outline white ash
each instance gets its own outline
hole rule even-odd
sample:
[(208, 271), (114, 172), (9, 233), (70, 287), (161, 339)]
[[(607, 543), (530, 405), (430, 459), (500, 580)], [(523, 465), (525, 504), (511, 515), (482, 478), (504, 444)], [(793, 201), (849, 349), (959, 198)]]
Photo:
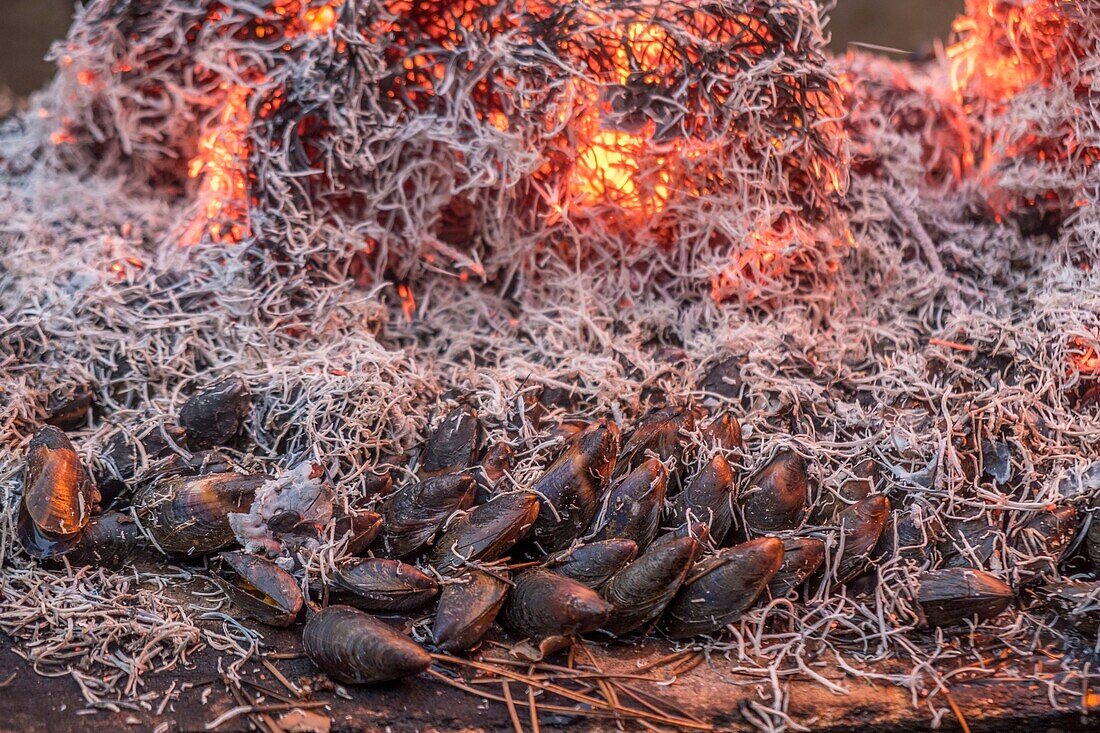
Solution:
[(287, 569), (294, 569), (296, 565), (295, 556), (302, 551), (313, 553), (320, 549), (324, 533), (331, 523), (333, 516), (334, 491), (322, 479), (323, 472), (317, 464), (303, 463), (296, 467), (284, 471), (258, 489), (249, 513), (234, 513), (229, 515), (229, 522), (238, 540), (247, 552), (270, 556)]

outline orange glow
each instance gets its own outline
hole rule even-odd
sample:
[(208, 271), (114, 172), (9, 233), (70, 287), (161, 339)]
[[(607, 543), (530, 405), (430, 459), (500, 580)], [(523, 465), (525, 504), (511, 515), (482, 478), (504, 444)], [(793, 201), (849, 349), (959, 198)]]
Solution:
[(327, 33), (335, 27), (337, 19), (336, 9), (340, 3), (336, 2), (319, 7), (307, 9), (303, 15), (306, 26), (309, 32), (314, 35), (321, 35)]
[(1070, 342), (1069, 351), (1069, 357), (1071, 368), (1078, 373), (1084, 376), (1100, 377), (1100, 351), (1097, 346), (1089, 343), (1085, 338), (1076, 337)]
[(613, 203), (626, 210), (647, 214), (660, 212), (669, 198), (669, 173), (663, 169), (665, 160), (659, 157), (654, 161), (659, 168), (653, 177), (643, 177), (639, 160), (645, 150), (646, 137), (613, 130), (601, 130), (594, 135), (589, 143), (580, 149), (572, 174), (573, 193), (583, 205), (604, 202)]
[(411, 289), (405, 284), (399, 284), (397, 287), (397, 293), (401, 301), (403, 314), (406, 320), (410, 322), (413, 320), (416, 310), (416, 302), (415, 297)]
[[(752, 301), (760, 296), (766, 284), (782, 278), (809, 252), (813, 251), (816, 238), (814, 233), (792, 219), (788, 218), (756, 231), (750, 235), (745, 247), (735, 254), (729, 264), (711, 280), (711, 297), (717, 304), (739, 296), (746, 301)], [(833, 244), (834, 249), (841, 250), (857, 245), (851, 231), (846, 231)], [(826, 268), (830, 271), (835, 271), (839, 265), (835, 258), (828, 258)]]

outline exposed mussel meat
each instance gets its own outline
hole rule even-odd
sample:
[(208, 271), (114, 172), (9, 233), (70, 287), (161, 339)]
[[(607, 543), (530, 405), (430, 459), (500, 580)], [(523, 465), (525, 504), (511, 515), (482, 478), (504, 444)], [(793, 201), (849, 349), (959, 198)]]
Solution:
[(229, 520), (229, 514), (248, 512), (258, 489), (268, 480), (265, 476), (228, 471), (197, 476), (182, 475), (144, 487), (135, 497), (134, 505), (142, 525), (159, 549), (170, 554), (201, 555), (222, 549), (237, 541)]
[(638, 549), (637, 544), (631, 539), (610, 539), (601, 541), (577, 545), (568, 550), (552, 554), (545, 559), (543, 567), (559, 575), (573, 579), (592, 589), (597, 590), (613, 575), (636, 557)]
[(517, 492), (498, 495), (487, 503), (479, 505), (452, 522), (437, 542), (432, 553), (432, 564), (440, 573), (447, 573), (467, 563), (488, 562), (498, 559), (527, 534), (536, 520), (540, 511), (539, 496), (530, 492)]
[(742, 496), (746, 526), (751, 532), (760, 534), (794, 529), (799, 526), (808, 501), (808, 478), (805, 460), (799, 455), (790, 451), (781, 451), (753, 477)]
[(449, 412), (435, 429), (429, 435), (420, 458), (419, 472), (421, 476), (435, 476), (458, 471), (472, 467), (475, 463), (480, 450), (483, 430), (477, 414), (471, 407), (459, 406)]
[(824, 540), (813, 537), (794, 537), (783, 540), (783, 561), (768, 585), (769, 592), (772, 598), (785, 598), (800, 586), (812, 575), (820, 569), (825, 559), (826, 548)]
[(45, 558), (68, 552), (76, 545), (80, 533), (88, 523), (99, 500), (98, 492), (68, 437), (56, 427), (46, 425), (36, 433), (30, 442), (26, 460), (18, 531), (26, 551), (34, 557)]
[(835, 572), (837, 581), (843, 583), (859, 575), (868, 565), (873, 550), (880, 538), (890, 514), (890, 502), (884, 494), (877, 494), (858, 501), (841, 512), (838, 517), (838, 521), (842, 535), (843, 551)]
[(763, 537), (723, 550), (699, 563), (692, 571), (667, 609), (664, 616), (666, 632), (672, 639), (682, 639), (713, 632), (735, 621), (750, 608), (781, 566), (783, 554), (783, 542), (776, 537)]
[(620, 442), (618, 426), (604, 418), (591, 424), (530, 488), (539, 495), (542, 503), (533, 531), (534, 538), (545, 552), (564, 550), (582, 533), (598, 510), (603, 490), (614, 470)]
[(216, 557), (210, 567), (212, 578), (225, 592), (233, 604), (246, 616), (268, 625), (281, 627), (288, 626), (295, 621), (304, 604), (303, 594), (294, 577), (273, 562), (258, 556), (239, 551), (225, 552)]
[(434, 578), (415, 567), (397, 560), (381, 558), (363, 558), (347, 561), (338, 565), (334, 577), (337, 586), (350, 594), (343, 599), (349, 604), (366, 610), (390, 612), (416, 611), (428, 605), (439, 593), (439, 584)]
[(187, 432), (189, 447), (199, 450), (226, 444), (236, 436), (251, 408), (251, 394), (245, 381), (238, 377), (226, 377), (201, 390), (184, 402), (179, 413), (179, 424)]
[(649, 550), (611, 577), (601, 589), (599, 594), (611, 605), (611, 610), (601, 629), (616, 636), (645, 628), (654, 622), (673, 598), (690, 571), (702, 547), (691, 537), (683, 537)]
[(600, 508), (589, 528), (589, 538), (593, 541), (619, 538), (633, 540), (641, 551), (656, 537), (661, 511), (664, 504), (668, 471), (658, 459), (652, 458), (641, 463), (638, 467), (615, 482), (605, 496)]
[(469, 471), (432, 477), (400, 489), (386, 497), (382, 504), (383, 526), (381, 536), (382, 551), (393, 557), (405, 556), (430, 542), (444, 522), (456, 511), (468, 509), (474, 500), (477, 485)]
[(302, 636), (304, 650), (311, 661), (336, 681), (351, 684), (374, 684), (419, 674), (431, 665), (431, 657), (426, 651), (392, 627), (365, 613), (349, 606), (334, 605), (312, 614), (305, 626)]
[(471, 568), (459, 575), (445, 581), (436, 613), (432, 632), (435, 645), (443, 651), (453, 652), (469, 650), (478, 644), (492, 625), (504, 602), (510, 587), (508, 573), (504, 570), (485, 571)]
[(712, 541), (720, 545), (732, 524), (735, 492), (733, 471), (727, 459), (719, 453), (713, 457), (685, 486), (675, 498), (669, 516), (670, 522), (676, 527), (691, 520), (707, 523)]
[(1002, 613), (1013, 601), (1014, 593), (1009, 585), (987, 572), (968, 568), (945, 568), (923, 572), (918, 576), (916, 598), (924, 624), (935, 627), (957, 624), (969, 619), (988, 620)]
[(610, 610), (609, 605), (593, 590), (576, 581), (538, 567), (522, 571), (514, 578), (514, 586), (508, 596), (500, 616), (502, 623), (511, 631), (536, 643), (555, 637), (569, 637), (594, 631), (604, 623)]

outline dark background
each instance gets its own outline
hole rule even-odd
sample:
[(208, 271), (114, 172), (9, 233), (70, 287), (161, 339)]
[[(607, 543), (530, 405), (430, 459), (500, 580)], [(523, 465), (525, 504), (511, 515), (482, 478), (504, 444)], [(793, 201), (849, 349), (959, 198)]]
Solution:
[[(831, 29), (834, 49), (842, 50), (851, 42), (862, 42), (912, 51), (938, 37), (946, 37), (951, 19), (962, 10), (963, 0), (837, 0), (838, 6), (832, 14)], [(63, 37), (69, 25), (74, 0), (0, 0), (0, 88), (6, 87), (18, 95), (24, 95), (42, 86), (53, 73), (53, 65), (42, 60), (52, 41)]]

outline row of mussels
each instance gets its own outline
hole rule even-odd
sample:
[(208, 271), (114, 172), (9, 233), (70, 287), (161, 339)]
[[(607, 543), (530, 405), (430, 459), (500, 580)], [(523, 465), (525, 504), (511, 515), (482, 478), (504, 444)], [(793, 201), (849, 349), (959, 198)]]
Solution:
[[(431, 433), (415, 461), (416, 480), (394, 490), (389, 479), (369, 501), (333, 516), (332, 527), (315, 526), (304, 513), (286, 512), (269, 520), (289, 534), (326, 535), (346, 544), (331, 585), (308, 589), (326, 602), (310, 610), (302, 640), (308, 656), (334, 679), (354, 683), (376, 682), (418, 673), (430, 663), (429, 654), (408, 636), (370, 614), (403, 614), (431, 624), (431, 645), (444, 652), (476, 648), (497, 620), (535, 657), (550, 652), (578, 634), (602, 633), (614, 637), (657, 630), (676, 641), (718, 632), (764, 598), (795, 598), (810, 577), (829, 578), (836, 587), (875, 577), (874, 564), (924, 550), (927, 533), (910, 515), (893, 512), (886, 494), (876, 493), (872, 462), (857, 467), (854, 477), (812, 504), (806, 460), (793, 451), (779, 451), (740, 486), (728, 457), (743, 447), (738, 421), (696, 406), (654, 408), (637, 423), (623, 444), (617, 424), (606, 419), (561, 425), (563, 449), (524, 491), (507, 486), (509, 451), (504, 444), (483, 446), (485, 431), (472, 408), (453, 408)], [(251, 399), (243, 380), (229, 378), (192, 397), (181, 407), (177, 427), (152, 430), (137, 441), (108, 445), (105, 467), (89, 473), (64, 431), (43, 426), (29, 443), (18, 528), (26, 552), (40, 560), (64, 555), (70, 563), (113, 565), (140, 550), (208, 560), (208, 570), (242, 614), (272, 625), (291, 625), (307, 603), (288, 565), (239, 550), (225, 551), (238, 541), (229, 516), (248, 512), (267, 477), (240, 471), (214, 448), (237, 435)], [(959, 561), (921, 572), (912, 594), (915, 622), (938, 626), (994, 617), (1011, 605), (1015, 591), (993, 574)], [(1030, 559), (1039, 553), (1055, 563), (1076, 528), (1072, 508), (1059, 508), (1036, 516), (1018, 537)], [(109, 492), (113, 510), (98, 514), (99, 485)]]

